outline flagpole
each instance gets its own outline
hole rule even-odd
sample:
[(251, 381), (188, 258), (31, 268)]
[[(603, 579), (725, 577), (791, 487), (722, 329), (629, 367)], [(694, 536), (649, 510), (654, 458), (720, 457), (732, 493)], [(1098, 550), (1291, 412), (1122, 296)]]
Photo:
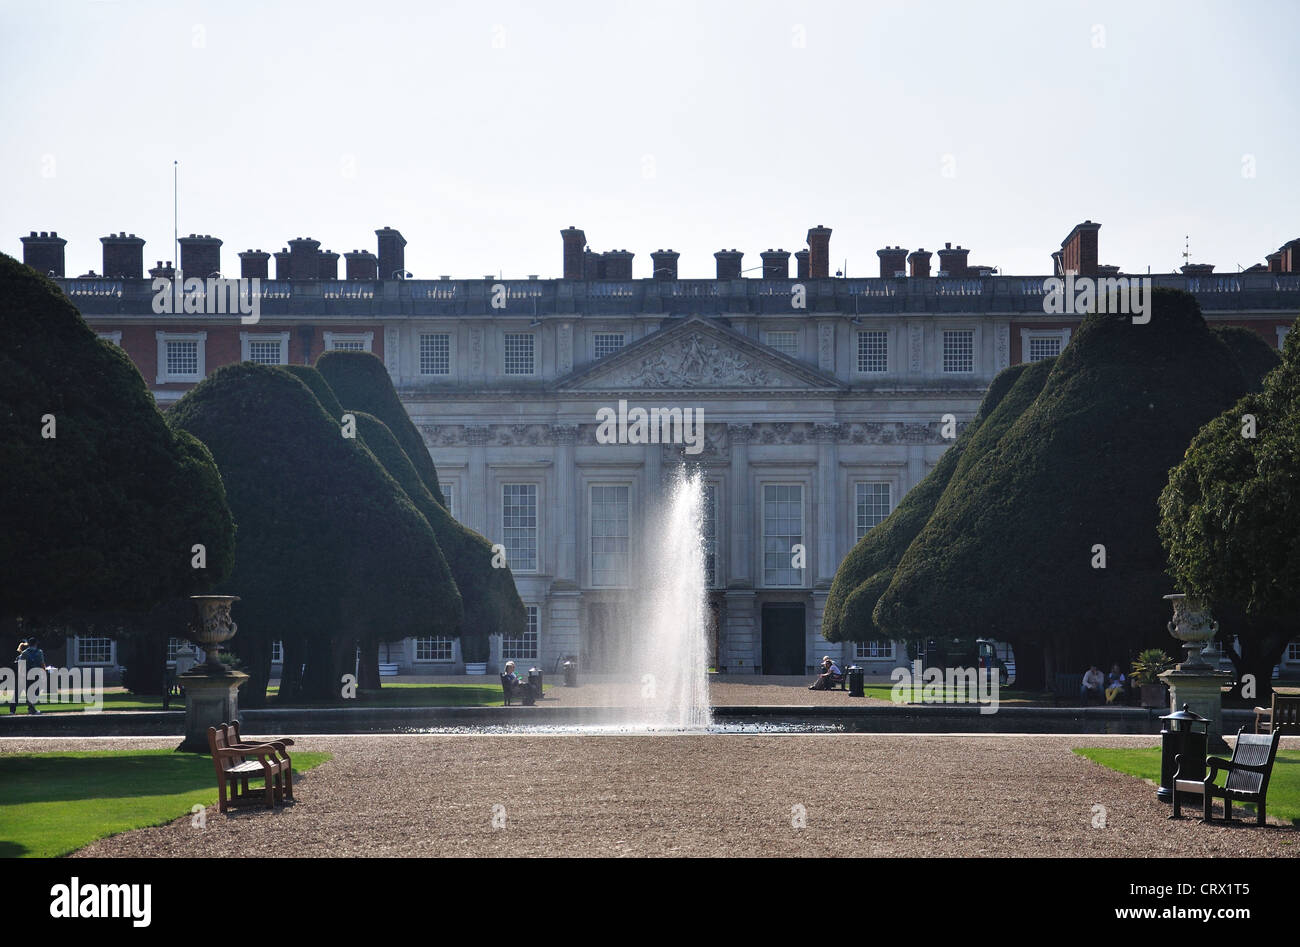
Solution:
[(179, 267), (178, 240), (178, 161), (174, 160), (174, 248), (173, 265), (178, 271)]

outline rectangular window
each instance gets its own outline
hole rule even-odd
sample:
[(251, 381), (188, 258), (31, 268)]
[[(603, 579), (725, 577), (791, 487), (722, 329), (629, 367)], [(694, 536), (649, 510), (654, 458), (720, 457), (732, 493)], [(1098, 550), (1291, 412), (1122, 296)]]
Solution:
[(629, 572), (630, 504), (630, 488), (625, 485), (592, 485), (591, 490), (590, 522), (591, 584), (598, 587), (618, 587), (627, 585)]
[(599, 359), (609, 355), (623, 347), (625, 343), (625, 335), (621, 333), (597, 333), (593, 337), (594, 358)]
[(345, 351), (361, 351), (370, 352), (372, 348), (373, 332), (351, 333), (339, 333), (326, 330), (323, 334), (324, 346), (326, 350)]
[(336, 339), (333, 341), (332, 350), (341, 351), (367, 351), (364, 340), (350, 339)]
[(769, 586), (798, 587), (803, 585), (803, 571), (795, 566), (796, 546), (803, 544), (803, 531), (802, 486), (797, 484), (764, 484), (763, 500), (764, 583)]
[(534, 373), (534, 335), (527, 333), (505, 333), (504, 338), (504, 374), (509, 375), (530, 375)]
[(282, 351), (283, 347), (279, 339), (250, 339), (248, 344), (249, 350), (248, 360), (256, 363), (272, 365), (280, 365), (285, 364)]
[(166, 341), (166, 372), (168, 376), (185, 376), (198, 377), (198, 348), (199, 344), (196, 340)]
[(455, 518), (454, 495), (455, 491), (454, 484), (446, 482), (440, 482), (439, 486), (445, 500), (445, 507), (449, 515)]
[(504, 635), (502, 642), (502, 656), (503, 660), (528, 661), (535, 661), (539, 659), (540, 611), (538, 605), (525, 605), (527, 623), (522, 637)]
[(440, 636), (416, 637), (415, 642), (415, 662), (449, 662), (453, 660), (453, 643), (451, 638)]
[(703, 491), (702, 530), (704, 547), (706, 584), (711, 587), (717, 585), (717, 488), (715, 484), (704, 484)]
[(167, 645), (167, 662), (175, 662), (178, 653), (183, 647), (188, 648), (190, 642), (174, 637), (169, 637)]
[(790, 330), (773, 330), (765, 333), (765, 341), (767, 345), (793, 358), (798, 358), (798, 332)]
[(1295, 661), (1300, 662), (1300, 639), (1288, 643), (1287, 651), (1287, 662)]
[(419, 370), (421, 375), (450, 375), (450, 335), (446, 333), (426, 333), (419, 336), (419, 357), (420, 365)]
[(860, 482), (855, 485), (856, 538), (860, 539), (865, 533), (885, 519), (890, 514), (890, 484), (886, 482)]
[(278, 663), (282, 665), (284, 658), (284, 649), (282, 640), (274, 640), (271, 645), (271, 662), (274, 664)]
[(538, 568), (538, 517), (536, 484), (502, 484), (502, 510), (503, 542), (506, 552), (508, 565), (512, 572), (535, 572)]
[(1059, 336), (1029, 336), (1029, 349), (1025, 362), (1033, 362), (1060, 355), (1062, 343)]
[(871, 639), (871, 640), (855, 642), (854, 649), (854, 660), (874, 660), (885, 659), (892, 660), (894, 656), (894, 643), (888, 639)]
[(973, 373), (974, 330), (944, 330), (943, 335), (942, 369), (944, 373)]
[(77, 661), (79, 665), (107, 665), (112, 663), (112, 639), (108, 637), (79, 637), (77, 639)]
[(888, 332), (881, 330), (870, 330), (857, 332), (857, 370), (861, 373), (883, 373), (887, 371), (888, 365)]

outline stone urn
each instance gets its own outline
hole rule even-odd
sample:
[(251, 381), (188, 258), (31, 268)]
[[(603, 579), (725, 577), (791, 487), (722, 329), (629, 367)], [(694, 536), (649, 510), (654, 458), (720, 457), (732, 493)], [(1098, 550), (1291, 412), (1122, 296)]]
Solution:
[(182, 751), (204, 753), (208, 751), (207, 728), (239, 720), (237, 691), (248, 679), (248, 675), (233, 670), (219, 661), (220, 646), (235, 635), (237, 628), (231, 617), (231, 605), (241, 599), (232, 595), (199, 595), (190, 597), (195, 607), (195, 614), (188, 624), (185, 637), (204, 650), (207, 656), (205, 663), (196, 665), (177, 678), (186, 695), (185, 738), (178, 749)]
[(192, 669), (190, 673), (227, 676), (233, 672), (219, 660), (220, 645), (236, 635), (237, 627), (231, 617), (231, 605), (240, 600), (236, 595), (196, 595), (189, 598), (195, 605), (195, 615), (190, 620), (185, 637), (204, 651), (207, 657), (205, 663)]
[(1182, 642), (1186, 651), (1186, 658), (1178, 667), (1183, 668), (1213, 668), (1206, 655), (1214, 656), (1207, 648), (1218, 632), (1219, 624), (1211, 618), (1208, 610), (1200, 603), (1182, 593), (1173, 593), (1162, 597), (1172, 604), (1174, 618), (1166, 625), (1170, 634)]

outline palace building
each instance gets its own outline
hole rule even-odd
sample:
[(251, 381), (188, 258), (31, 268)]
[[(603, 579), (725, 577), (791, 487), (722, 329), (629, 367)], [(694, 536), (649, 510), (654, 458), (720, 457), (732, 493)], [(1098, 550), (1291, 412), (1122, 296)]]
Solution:
[[(829, 273), (830, 228), (812, 227), (793, 264), (784, 249), (761, 252), (761, 276), (745, 278), (742, 251), (720, 250), (712, 279), (679, 279), (676, 251), (654, 251), (652, 279), (633, 279), (630, 251), (593, 252), (579, 228), (561, 230), (561, 279), (405, 279), (405, 238), (391, 227), (377, 230), (377, 249), (339, 255), (299, 237), (278, 253), (239, 252), (240, 278), (258, 279), (259, 321), (249, 325), (236, 314), (156, 313), (152, 277), (172, 278), (170, 262), (144, 273), (142, 239), (124, 233), (103, 238), (103, 275), (65, 278), (62, 237), (46, 232), (23, 237), (24, 261), (55, 278), (96, 332), (126, 349), (162, 405), (174, 401), (216, 367), (241, 360), (309, 364), (325, 349), (367, 350), (382, 360), (435, 462), (452, 515), (504, 548), (530, 619), (524, 638), (493, 642), (493, 663), (510, 659), (551, 670), (570, 654), (587, 670), (605, 671), (614, 641), (631, 633), (623, 613), (642, 585), (642, 550), (669, 480), (681, 464), (701, 467), (707, 484), (705, 522), (710, 603), (716, 623), (712, 662), (729, 673), (805, 674), (826, 654), (881, 671), (907, 661), (889, 641), (829, 645), (820, 636), (821, 614), (840, 559), (927, 474), (975, 410), (994, 375), (1012, 364), (1054, 356), (1067, 344), (1080, 316), (1047, 313), (1043, 284), (1053, 276), (1119, 277), (1120, 268), (1098, 263), (1098, 224), (1087, 220), (1072, 229), (1042, 276), (1008, 276), (968, 262), (969, 250), (948, 244), (936, 252), (883, 247), (878, 277), (848, 279)], [(1192, 291), (1209, 321), (1249, 326), (1278, 347), (1300, 312), (1300, 239), (1243, 273), (1215, 274), (1212, 266), (1191, 264), (1178, 273), (1150, 275), (1153, 285)], [(385, 661), (407, 673), (453, 673), (463, 669), (456, 641), (427, 637), (392, 646)], [(182, 272), (202, 279), (222, 273), (221, 239), (192, 234), (180, 240)], [(114, 664), (113, 642), (91, 638), (70, 647), (67, 663)], [(635, 429), (636, 408), (658, 420), (685, 417), (686, 424), (657, 424)], [(601, 436), (601, 418), (622, 417), (619, 437)]]

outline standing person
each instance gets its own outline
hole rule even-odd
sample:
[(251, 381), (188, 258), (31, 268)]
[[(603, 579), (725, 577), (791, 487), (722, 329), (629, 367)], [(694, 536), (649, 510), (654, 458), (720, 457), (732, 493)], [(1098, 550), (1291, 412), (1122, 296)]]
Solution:
[(44, 670), (45, 662), (45, 657), (36, 637), (32, 637), (25, 641), (20, 642), (15, 659), (15, 663), (17, 670), (17, 677), (15, 681), (15, 687), (9, 707), (11, 715), (17, 713), (17, 703), (20, 689), (24, 691), (29, 714), (38, 714), (42, 713), (32, 702), (30, 694), (26, 692), (26, 671), (34, 667)]

